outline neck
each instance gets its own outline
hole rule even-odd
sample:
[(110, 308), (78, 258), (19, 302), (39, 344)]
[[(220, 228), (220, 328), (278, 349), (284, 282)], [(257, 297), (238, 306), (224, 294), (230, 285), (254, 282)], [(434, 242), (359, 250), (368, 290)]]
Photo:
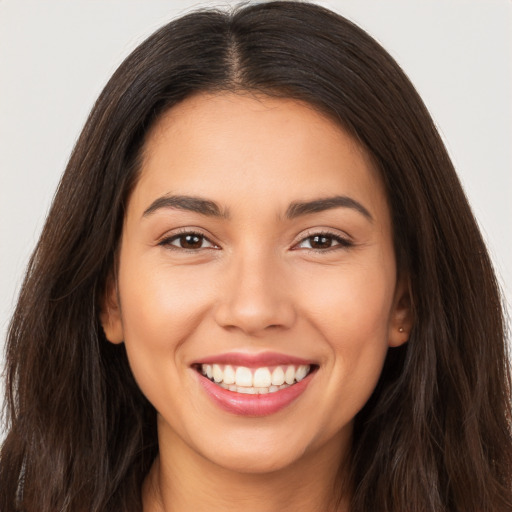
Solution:
[(191, 510), (215, 510), (226, 512), (245, 510), (243, 512), (309, 512), (313, 510), (322, 510), (328, 512), (343, 512), (348, 510), (348, 498), (342, 490), (343, 472), (339, 470), (340, 460), (344, 460), (348, 443), (338, 440), (334, 450), (332, 444), (326, 445), (312, 455), (306, 454), (290, 466), (266, 473), (255, 473), (231, 471), (204, 458), (176, 437), (172, 443), (160, 441), (160, 452), (143, 486), (143, 512), (187, 512)]

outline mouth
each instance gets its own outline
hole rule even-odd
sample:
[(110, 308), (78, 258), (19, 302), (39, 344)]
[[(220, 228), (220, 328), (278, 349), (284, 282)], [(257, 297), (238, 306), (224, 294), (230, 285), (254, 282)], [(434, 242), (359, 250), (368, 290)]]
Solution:
[(266, 416), (277, 412), (285, 408), (300, 397), (305, 392), (320, 365), (292, 358), (285, 363), (280, 357), (278, 361), (273, 358), (256, 358), (260, 361), (235, 357), (219, 358), (215, 361), (210, 360), (193, 364), (192, 366), (198, 376), (199, 381), (206, 394), (218, 407), (230, 413), (242, 416)]
[(257, 395), (272, 393), (282, 390), (299, 383), (319, 367), (313, 364), (265, 366), (254, 368), (243, 366), (215, 364), (199, 364), (195, 366), (196, 371), (216, 385), (224, 389), (235, 393)]

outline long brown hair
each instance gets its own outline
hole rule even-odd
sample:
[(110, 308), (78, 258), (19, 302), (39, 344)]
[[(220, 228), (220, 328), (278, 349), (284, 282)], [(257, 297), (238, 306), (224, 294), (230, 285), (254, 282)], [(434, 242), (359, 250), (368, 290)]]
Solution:
[(136, 49), (117, 70), (98, 99), (71, 156), (40, 239), (32, 257), (8, 333), (6, 385), (8, 432), (0, 454), (0, 508), (2, 512), (141, 511), (141, 484), (157, 453), (156, 413), (135, 384), (123, 346), (107, 343), (98, 320), (99, 304), (119, 240), (126, 201), (136, 181), (145, 134), (161, 113), (197, 91), (246, 90), (305, 101), (334, 119), (369, 151), (385, 182), (394, 226), (394, 241), (399, 269), (409, 275), (415, 322), (408, 344), (390, 350), (377, 389), (355, 420), (351, 468), (353, 494), (350, 512), (503, 512), (512, 510), (511, 382), (499, 292), (489, 257), (451, 162), (423, 102), (397, 64), (369, 35), (342, 17), (316, 5), (286, 1), (242, 6), (228, 13), (214, 10), (197, 11), (167, 24)]

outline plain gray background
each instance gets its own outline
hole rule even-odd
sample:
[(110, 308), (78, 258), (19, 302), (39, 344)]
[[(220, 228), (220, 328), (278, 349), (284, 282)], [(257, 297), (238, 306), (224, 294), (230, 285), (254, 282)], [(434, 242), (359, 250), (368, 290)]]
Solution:
[[(29, 256), (36, 242), (58, 181), (77, 136), (95, 99), (110, 76), (125, 56), (147, 36), (170, 19), (198, 6), (226, 6), (230, 3), (150, 0), (73, 0), (0, 0), (0, 350), (3, 346), (8, 322)], [(356, 22), (382, 43), (409, 75), (431, 111), (454, 162), (488, 244), (510, 308), (512, 300), (512, 96), (512, 3), (508, 0), (431, 0), (426, 2), (386, 0), (318, 1)]]

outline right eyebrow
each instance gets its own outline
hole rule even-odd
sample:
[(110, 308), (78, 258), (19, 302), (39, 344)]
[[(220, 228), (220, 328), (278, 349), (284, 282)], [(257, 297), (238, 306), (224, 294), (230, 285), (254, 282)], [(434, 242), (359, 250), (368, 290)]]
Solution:
[(293, 219), (303, 215), (307, 215), (341, 207), (353, 209), (363, 215), (368, 221), (373, 222), (373, 218), (368, 209), (364, 207), (361, 203), (350, 197), (346, 196), (333, 196), (331, 197), (321, 198), (303, 202), (295, 202), (291, 203), (286, 212), (286, 218)]
[(149, 216), (158, 210), (164, 208), (170, 208), (195, 212), (206, 216), (226, 218), (229, 218), (229, 212), (220, 208), (218, 204), (213, 201), (199, 197), (179, 195), (165, 195), (154, 200), (148, 208), (143, 212), (143, 217)]

